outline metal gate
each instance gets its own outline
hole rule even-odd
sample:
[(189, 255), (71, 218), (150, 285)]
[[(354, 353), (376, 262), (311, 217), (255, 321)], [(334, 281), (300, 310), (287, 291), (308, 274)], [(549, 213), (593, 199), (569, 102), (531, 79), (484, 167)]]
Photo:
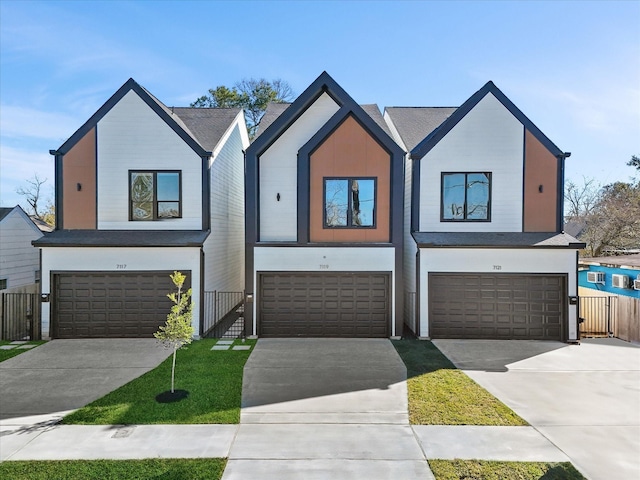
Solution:
[(583, 320), (580, 326), (580, 337), (611, 337), (614, 335), (617, 318), (615, 314), (617, 310), (617, 304), (618, 298), (614, 296), (598, 296), (590, 297), (584, 296), (580, 298), (580, 316)]
[(239, 338), (244, 337), (244, 291), (236, 292), (204, 291), (204, 314), (203, 337), (212, 338)]
[(41, 305), (39, 295), (34, 293), (2, 293), (2, 318), (1, 339), (10, 341), (21, 340), (40, 340), (41, 336), (40, 319)]

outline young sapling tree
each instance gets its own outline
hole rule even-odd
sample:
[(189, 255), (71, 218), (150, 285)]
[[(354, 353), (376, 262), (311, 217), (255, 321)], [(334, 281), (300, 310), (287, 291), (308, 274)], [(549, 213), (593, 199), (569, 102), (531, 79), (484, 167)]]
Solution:
[(159, 327), (158, 331), (154, 333), (154, 337), (173, 350), (171, 382), (171, 394), (174, 394), (176, 355), (177, 351), (185, 345), (191, 343), (194, 330), (192, 324), (192, 304), (191, 299), (192, 291), (191, 287), (184, 293), (183, 288), (186, 276), (180, 272), (175, 271), (170, 277), (173, 283), (176, 287), (178, 291), (167, 294), (167, 297), (174, 303), (167, 317), (165, 325)]

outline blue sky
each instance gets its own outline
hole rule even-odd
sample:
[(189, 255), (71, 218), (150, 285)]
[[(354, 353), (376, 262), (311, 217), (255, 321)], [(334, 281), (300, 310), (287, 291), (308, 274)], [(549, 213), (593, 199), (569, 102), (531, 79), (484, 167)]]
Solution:
[(297, 1), (193, 1), (50, 1), (0, 0), (0, 205), (9, 206), (24, 202), (14, 191), (35, 173), (49, 180), (46, 195), (53, 195), (53, 160), (47, 151), (57, 148), (131, 76), (167, 105), (186, 106), (210, 88), (251, 77), (282, 78), (299, 94), (325, 69), (356, 101), (384, 106), (458, 106), (490, 79), (560, 148), (573, 154), (567, 161), (566, 177), (577, 181), (590, 176), (602, 184), (629, 179), (636, 172), (624, 164), (640, 149), (640, 1), (501, 1), (495, 2), (473, 1)]

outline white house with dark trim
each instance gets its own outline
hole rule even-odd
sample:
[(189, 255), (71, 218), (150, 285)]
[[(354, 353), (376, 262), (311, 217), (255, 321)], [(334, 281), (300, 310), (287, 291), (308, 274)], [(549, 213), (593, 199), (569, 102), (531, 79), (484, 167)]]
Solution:
[(569, 156), (546, 137), (491, 81), (457, 108), (389, 107), (384, 115), (396, 140), (406, 152), (405, 173), (405, 215), (404, 276), (407, 295), (414, 300), (405, 309), (405, 321), (419, 337), (432, 338), (535, 339), (576, 341), (578, 333), (577, 254), (585, 245), (562, 231), (563, 213), (564, 159)]
[(291, 337), (384, 337), (397, 336), (402, 333), (403, 151), (392, 138), (379, 110), (376, 105), (360, 106), (324, 71), (292, 104), (270, 106), (261, 123), (261, 132), (246, 151), (246, 281), (245, 330), (248, 335)]
[(165, 295), (174, 289), (168, 275), (177, 269), (187, 274), (194, 307), (193, 325), (197, 336), (205, 334), (203, 295), (206, 290), (242, 291), (244, 284), (244, 151), (249, 143), (242, 109), (188, 108), (168, 108), (131, 78), (81, 127), (59, 148), (50, 152), (55, 158), (57, 224), (54, 231), (33, 243), (41, 250), (42, 294), (45, 301), (42, 310), (43, 336), (55, 338), (104, 337), (149, 337), (164, 323), (170, 304)]

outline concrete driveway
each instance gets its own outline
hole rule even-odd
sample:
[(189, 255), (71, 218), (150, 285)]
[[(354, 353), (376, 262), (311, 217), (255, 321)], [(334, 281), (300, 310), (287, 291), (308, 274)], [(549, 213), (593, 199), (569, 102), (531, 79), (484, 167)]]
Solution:
[(565, 453), (576, 467), (590, 479), (640, 479), (640, 347), (615, 339), (589, 339), (576, 346), (555, 342), (520, 341), (436, 340), (435, 344), (460, 369), (510, 407)]
[(75, 339), (71, 340), (54, 340), (32, 350), (0, 363), (0, 425), (31, 425), (60, 418), (67, 412), (81, 407), (103, 396), (157, 366), (170, 354), (170, 350), (163, 347), (154, 339)]

